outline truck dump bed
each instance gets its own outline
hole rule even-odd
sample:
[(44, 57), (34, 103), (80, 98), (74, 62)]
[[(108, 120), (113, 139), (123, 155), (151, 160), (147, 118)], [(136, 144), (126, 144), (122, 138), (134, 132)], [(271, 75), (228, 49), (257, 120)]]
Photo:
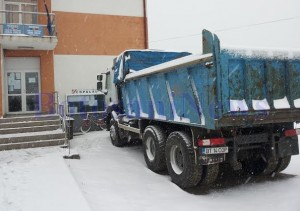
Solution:
[(221, 49), (218, 37), (207, 31), (203, 31), (204, 55), (190, 55), (131, 73), (127, 74), (121, 85), (123, 107), (127, 116), (131, 117), (178, 123), (197, 126), (209, 129), (237, 126), (242, 127), (251, 127), (264, 124), (300, 121), (300, 52), (268, 51), (251, 51), (246, 49), (240, 50)]

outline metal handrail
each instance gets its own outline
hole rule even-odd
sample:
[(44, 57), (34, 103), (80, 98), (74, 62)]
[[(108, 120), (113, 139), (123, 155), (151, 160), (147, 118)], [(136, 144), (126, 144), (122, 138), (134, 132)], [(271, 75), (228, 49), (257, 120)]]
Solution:
[[(54, 94), (55, 102), (54, 101), (55, 109), (55, 113), (59, 115), (61, 122), (60, 126), (63, 131), (64, 131), (65, 135), (65, 145), (68, 145), (69, 144), (67, 139), (67, 135), (66, 120), (66, 112), (63, 110), (65, 110), (64, 103), (63, 105), (60, 101), (60, 98), (58, 92), (59, 91), (54, 91), (53, 94)], [(60, 107), (62, 107), (62, 108), (60, 111)], [(62, 110), (62, 113), (61, 111)]]
[[(0, 10), (0, 14), (4, 14), (2, 15), (0, 15), (0, 27), (0, 34), (4, 34), (4, 29), (3, 31), (4, 25), (29, 26), (40, 26), (44, 28), (42, 29), (48, 33), (47, 37), (48, 36), (56, 36), (56, 20), (55, 15), (54, 13), (50, 13), (34, 12), (18, 11)], [(27, 14), (32, 15), (36, 15), (40, 17), (41, 17), (42, 15), (43, 19), (35, 18), (37, 19), (37, 23), (33, 23), (27, 24), (29, 23), (24, 23), (24, 15), (26, 15)], [(20, 23), (13, 23), (7, 22), (6, 17), (5, 19), (6, 14), (18, 14), (23, 18), (19, 18)], [(49, 32), (48, 27), (51, 27), (51, 34), (49, 34)], [(48, 14), (50, 19), (49, 21), (48, 19)], [(47, 34), (47, 33), (43, 33), (46, 34)]]

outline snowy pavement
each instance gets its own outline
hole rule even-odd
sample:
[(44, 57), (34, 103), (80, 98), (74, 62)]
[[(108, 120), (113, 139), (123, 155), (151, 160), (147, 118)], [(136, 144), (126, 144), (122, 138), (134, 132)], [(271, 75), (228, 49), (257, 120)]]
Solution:
[(90, 211), (90, 208), (82, 193), (62, 157), (63, 151), (57, 147), (51, 147), (47, 148), (40, 148), (6, 151), (0, 151), (0, 211), (69, 211)]
[(238, 177), (232, 173), (228, 172), (220, 179), (214, 187), (209, 189), (201, 187), (194, 188), (188, 191), (184, 191), (171, 183), (168, 174), (156, 174), (147, 169), (143, 156), (141, 145), (134, 145), (121, 148), (113, 147), (110, 143), (108, 131), (91, 132), (81, 136), (75, 136), (71, 144), (73, 152), (79, 152), (81, 160), (62, 160), (62, 150), (56, 147), (40, 149), (31, 149), (0, 152), (0, 211), (21, 210), (39, 211), (44, 210), (81, 211), (89, 210), (93, 211), (104, 210), (200, 210), (226, 210), (230, 211), (241, 210), (257, 211), (264, 210), (280, 211), (284, 210), (295, 211), (300, 211), (300, 156), (294, 156), (289, 167), (282, 173), (273, 178), (266, 178), (260, 177), (256, 178)]

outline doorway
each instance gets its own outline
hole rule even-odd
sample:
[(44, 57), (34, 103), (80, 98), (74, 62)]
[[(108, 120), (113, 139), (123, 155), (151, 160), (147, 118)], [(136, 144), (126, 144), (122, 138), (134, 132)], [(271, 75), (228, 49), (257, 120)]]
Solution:
[(39, 58), (6, 58), (5, 61), (6, 73), (5, 71), (6, 81), (6, 94), (7, 98), (6, 102), (6, 113), (10, 114), (27, 113), (35, 113), (41, 111), (40, 86)]

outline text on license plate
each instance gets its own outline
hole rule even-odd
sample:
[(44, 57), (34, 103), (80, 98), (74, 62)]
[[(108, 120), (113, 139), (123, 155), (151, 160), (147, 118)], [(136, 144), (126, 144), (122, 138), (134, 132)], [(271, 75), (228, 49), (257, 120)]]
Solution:
[(214, 148), (202, 148), (202, 154), (219, 154), (228, 153), (228, 147), (218, 147)]

